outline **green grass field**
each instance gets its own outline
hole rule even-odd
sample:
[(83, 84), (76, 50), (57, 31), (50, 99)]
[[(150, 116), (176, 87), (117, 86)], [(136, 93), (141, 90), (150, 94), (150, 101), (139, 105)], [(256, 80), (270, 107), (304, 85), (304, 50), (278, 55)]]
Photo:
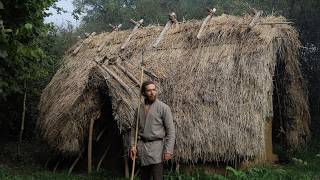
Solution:
[[(314, 141), (296, 152), (284, 154), (284, 152), (279, 151), (278, 154), (287, 157), (288, 163), (283, 164), (259, 166), (253, 167), (245, 171), (237, 170), (231, 167), (227, 167), (227, 175), (225, 176), (217, 174), (206, 174), (200, 169), (199, 169), (190, 175), (183, 173), (180, 174), (166, 173), (165, 179), (170, 180), (196, 180), (200, 179), (209, 180), (241, 179), (278, 180), (288, 179), (289, 180), (307, 180), (320, 179), (320, 141)], [(0, 179), (19, 180), (31, 180), (36, 179), (47, 180), (51, 179), (72, 180), (89, 180), (97, 179), (95, 180), (106, 179), (125, 179), (120, 177), (112, 177), (106, 172), (93, 173), (93, 174), (89, 176), (85, 174), (76, 174), (68, 175), (67, 172), (63, 171), (52, 172), (42, 168), (33, 163), (28, 163), (28, 159), (16, 164), (0, 164)]]

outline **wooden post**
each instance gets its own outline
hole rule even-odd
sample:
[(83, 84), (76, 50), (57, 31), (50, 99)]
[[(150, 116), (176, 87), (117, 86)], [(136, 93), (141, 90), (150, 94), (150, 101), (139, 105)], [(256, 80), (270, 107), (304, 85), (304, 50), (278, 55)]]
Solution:
[(124, 43), (121, 47), (121, 50), (125, 49), (127, 46), (129, 42), (133, 36), (138, 30), (138, 28), (142, 25), (143, 21), (143, 19), (142, 19), (137, 22), (131, 19), (130, 18), (130, 23), (131, 21), (134, 25), (135, 23), (135, 26), (131, 33), (128, 37)]
[(216, 10), (214, 7), (213, 9), (207, 8), (208, 14), (208, 15), (203, 22), (198, 33), (197, 38), (200, 39), (205, 26), (206, 26), (207, 22), (211, 19), (216, 11)]
[(153, 45), (154, 48), (158, 46), (158, 45), (161, 41), (163, 38), (165, 34), (170, 28), (172, 25), (177, 23), (178, 22), (176, 18), (176, 15), (173, 11), (169, 16), (169, 20), (166, 24), (164, 28), (160, 34), (156, 41)]
[(22, 155), (21, 154), (21, 147), (23, 134), (25, 121), (26, 104), (27, 89), (26, 86), (26, 80), (24, 80), (24, 90), (23, 103), (22, 116), (21, 121), (21, 125), (19, 137), (18, 148), (18, 156)]
[(93, 118), (91, 118), (90, 123), (89, 129), (88, 144), (88, 174), (91, 174), (92, 170), (92, 142), (93, 128), (95, 119)]

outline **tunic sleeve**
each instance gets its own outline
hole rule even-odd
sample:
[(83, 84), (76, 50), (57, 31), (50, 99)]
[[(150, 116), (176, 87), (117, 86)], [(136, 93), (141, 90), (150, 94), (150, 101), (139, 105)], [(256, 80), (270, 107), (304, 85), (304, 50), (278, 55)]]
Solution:
[(164, 118), (164, 126), (166, 131), (166, 135), (165, 139), (166, 139), (165, 143), (165, 147), (164, 152), (167, 153), (173, 154), (173, 152), (175, 141), (175, 128), (174, 126), (172, 113), (169, 107), (170, 106), (165, 106), (164, 111), (163, 120)]

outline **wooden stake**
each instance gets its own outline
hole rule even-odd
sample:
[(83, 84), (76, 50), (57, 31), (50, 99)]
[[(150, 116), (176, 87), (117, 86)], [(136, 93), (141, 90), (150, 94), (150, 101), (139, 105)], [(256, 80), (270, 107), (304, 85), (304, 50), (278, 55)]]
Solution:
[(80, 159), (82, 155), (82, 151), (81, 151), (78, 156), (72, 164), (68, 171), (69, 176), (72, 172), (74, 168)]
[(92, 142), (93, 128), (95, 119), (93, 118), (91, 118), (90, 121), (89, 131), (88, 142), (88, 174), (91, 174), (92, 172)]
[(166, 24), (164, 28), (157, 39), (155, 43), (152, 45), (154, 48), (158, 46), (158, 45), (162, 40), (164, 37), (164, 36), (166, 33), (170, 28), (173, 24), (177, 23), (176, 15), (174, 12), (169, 15), (169, 20)]
[(18, 156), (22, 155), (21, 154), (21, 147), (23, 134), (25, 121), (26, 104), (27, 89), (26, 86), (26, 80), (24, 80), (24, 90), (23, 103), (22, 116), (21, 121), (21, 125), (19, 137), (18, 148)]
[(197, 38), (200, 39), (202, 35), (202, 33), (204, 29), (204, 28), (209, 20), (211, 19), (216, 11), (216, 10), (214, 7), (213, 9), (207, 8), (208, 14), (208, 15), (203, 22), (198, 33)]
[(133, 36), (138, 30), (138, 28), (142, 25), (143, 21), (143, 19), (142, 19), (137, 22), (131, 19), (130, 20), (134, 25), (135, 23), (135, 26), (131, 33), (128, 37), (124, 43), (121, 47), (121, 50), (125, 49), (127, 46), (129, 42)]

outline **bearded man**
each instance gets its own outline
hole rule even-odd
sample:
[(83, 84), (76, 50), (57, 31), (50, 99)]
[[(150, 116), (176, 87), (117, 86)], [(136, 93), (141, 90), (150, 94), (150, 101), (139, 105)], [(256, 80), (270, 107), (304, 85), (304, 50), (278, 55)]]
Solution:
[[(131, 159), (137, 155), (140, 162), (141, 168), (141, 180), (150, 180), (152, 176), (153, 180), (159, 180), (163, 179), (163, 161), (167, 161), (172, 159), (175, 140), (175, 129), (173, 121), (173, 117), (169, 106), (157, 99), (157, 91), (155, 83), (151, 81), (145, 81), (142, 85), (141, 92), (144, 97), (144, 102), (141, 106), (139, 113), (136, 112), (134, 123), (131, 129), (131, 142), (130, 155)], [(138, 141), (135, 147), (135, 131), (136, 127), (137, 114), (139, 114), (139, 119), (138, 134)]]

